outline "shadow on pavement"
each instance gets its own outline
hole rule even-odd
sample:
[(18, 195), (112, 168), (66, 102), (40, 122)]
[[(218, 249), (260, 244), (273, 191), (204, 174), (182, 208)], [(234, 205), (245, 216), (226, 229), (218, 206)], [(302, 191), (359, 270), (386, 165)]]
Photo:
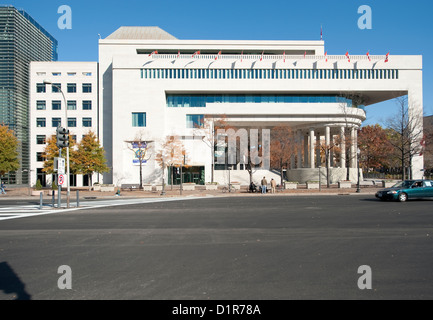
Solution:
[(27, 293), (25, 289), (25, 285), (20, 279), (7, 262), (0, 262), (0, 290), (7, 294), (15, 294), (14, 296), (15, 300), (31, 300), (31, 295)]

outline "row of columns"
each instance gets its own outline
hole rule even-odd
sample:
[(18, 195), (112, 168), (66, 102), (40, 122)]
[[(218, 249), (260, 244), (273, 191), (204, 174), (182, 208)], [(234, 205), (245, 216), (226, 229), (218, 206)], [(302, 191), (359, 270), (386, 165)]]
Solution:
[[(298, 146), (303, 146), (303, 154), (302, 152), (302, 148), (299, 148), (296, 156), (296, 162), (293, 156), (292, 159), (292, 168), (315, 168), (321, 165), (320, 149), (321, 147), (321, 137), (322, 135), (313, 128), (309, 128), (308, 132), (300, 130), (297, 131)], [(354, 127), (349, 127), (350, 132), (350, 141), (349, 160), (350, 158), (349, 167), (352, 168), (357, 168), (357, 129)], [(346, 168), (346, 161), (347, 157), (346, 152), (346, 126), (340, 126), (338, 134), (340, 138), (340, 146), (341, 152), (340, 161), (337, 165), (342, 168)], [(325, 147), (329, 152), (330, 165), (331, 167), (335, 165), (334, 160), (334, 151), (332, 147), (334, 134), (331, 134), (331, 126), (325, 126), (324, 129), (325, 143)]]

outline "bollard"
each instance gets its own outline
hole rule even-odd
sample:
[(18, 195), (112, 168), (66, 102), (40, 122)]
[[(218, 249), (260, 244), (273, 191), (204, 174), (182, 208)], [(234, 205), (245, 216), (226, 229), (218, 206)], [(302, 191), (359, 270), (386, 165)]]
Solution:
[(40, 204), (39, 209), (42, 210), (43, 206), (43, 194), (41, 191), (40, 196)]
[(52, 195), (52, 208), (56, 207), (55, 206), (55, 190), (53, 190)]
[(76, 193), (77, 197), (77, 201), (76, 199), (77, 205), (77, 209), (79, 206), (79, 191), (78, 189)]

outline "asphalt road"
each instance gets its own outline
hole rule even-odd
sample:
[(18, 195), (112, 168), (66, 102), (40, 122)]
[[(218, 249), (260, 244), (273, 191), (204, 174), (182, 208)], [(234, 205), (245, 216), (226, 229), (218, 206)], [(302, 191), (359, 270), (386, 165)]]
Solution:
[[(268, 195), (253, 197), (211, 198), (82, 210), (10, 220), (0, 221), (0, 299), (158, 299), (212, 300), (217, 299), (270, 300), (293, 299), (433, 299), (433, 225), (432, 200), (410, 201), (404, 203), (376, 201), (372, 196), (360, 195), (280, 197)], [(357, 272), (360, 266), (370, 266), (372, 288), (361, 290), (358, 286), (358, 280), (367, 274)], [(72, 289), (59, 289), (58, 282), (71, 283)], [(71, 278), (63, 278), (70, 274), (57, 268), (65, 265), (70, 267)]]

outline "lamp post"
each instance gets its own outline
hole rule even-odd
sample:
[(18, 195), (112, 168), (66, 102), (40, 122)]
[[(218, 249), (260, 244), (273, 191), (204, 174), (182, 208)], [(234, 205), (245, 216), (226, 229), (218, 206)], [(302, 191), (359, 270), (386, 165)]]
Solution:
[(361, 189), (360, 191), (360, 168), (359, 164), (360, 152), (360, 148), (358, 148), (357, 151), (357, 187), (356, 192), (359, 193), (360, 193)]
[[(70, 172), (69, 151), (69, 147), (70, 146), (66, 147), (66, 166), (67, 174), (66, 172), (67, 178), (66, 177), (67, 186), (67, 208), (71, 207), (70, 206)], [(45, 84), (49, 84), (58, 89), (61, 93), (63, 98), (65, 110), (65, 129), (68, 130), (68, 125), (67, 108), (67, 104), (65, 96), (60, 86), (53, 84), (51, 80), (46, 79), (42, 82)], [(60, 191), (59, 193), (59, 199), (60, 197)]]

